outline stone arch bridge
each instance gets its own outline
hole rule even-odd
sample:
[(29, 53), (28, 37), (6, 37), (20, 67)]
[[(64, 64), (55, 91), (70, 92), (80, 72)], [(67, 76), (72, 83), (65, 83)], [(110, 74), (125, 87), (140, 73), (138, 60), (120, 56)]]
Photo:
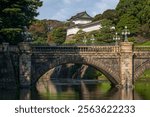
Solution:
[(115, 46), (95, 46), (93, 45), (89, 46), (83, 45), (85, 46), (39, 46), (31, 45), (27, 43), (22, 43), (19, 45), (20, 55), (19, 63), (20, 69), (20, 86), (29, 86), (33, 85), (37, 82), (39, 78), (49, 70), (57, 66), (68, 63), (79, 63), (88, 65), (92, 66), (103, 73), (108, 79), (111, 83), (112, 85), (124, 87), (131, 87), (138, 78), (145, 70), (150, 69), (150, 47), (133, 47), (133, 43), (129, 42), (123, 42), (119, 44), (121, 45)]

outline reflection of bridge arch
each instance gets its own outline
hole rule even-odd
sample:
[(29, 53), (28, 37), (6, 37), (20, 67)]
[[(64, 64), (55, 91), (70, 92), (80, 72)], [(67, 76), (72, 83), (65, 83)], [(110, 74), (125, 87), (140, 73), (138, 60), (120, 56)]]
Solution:
[(150, 69), (150, 59), (149, 59), (145, 61), (136, 68), (135, 70), (134, 79), (135, 77), (134, 81), (138, 80), (138, 79), (146, 70)]
[(119, 84), (119, 73), (116, 72), (111, 65), (114, 66), (114, 64), (113, 64), (115, 60), (112, 60), (112, 62), (109, 58), (108, 60), (106, 59), (97, 59), (93, 57), (86, 57), (82, 56), (82, 57), (79, 55), (72, 55), (68, 56), (64, 55), (65, 56), (62, 56), (58, 58), (51, 61), (49, 60), (44, 64), (43, 64), (36, 70), (35, 75), (33, 72), (32, 79), (32, 84), (36, 83), (41, 76), (51, 69), (63, 64), (74, 63), (81, 64), (85, 64), (93, 67), (103, 73), (108, 79), (111, 83), (117, 85), (115, 84)]

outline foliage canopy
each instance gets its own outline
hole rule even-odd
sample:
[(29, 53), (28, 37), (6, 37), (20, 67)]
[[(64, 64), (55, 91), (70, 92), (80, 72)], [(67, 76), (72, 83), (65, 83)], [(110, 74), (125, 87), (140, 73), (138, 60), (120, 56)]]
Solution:
[(23, 32), (23, 28), (26, 26), (27, 27), (31, 24), (34, 19), (34, 17), (38, 15), (37, 10), (37, 8), (41, 6), (42, 4), (43, 3), (39, 0), (0, 0), (0, 43), (5, 42), (9, 42), (11, 44), (16, 44), (22, 41), (23, 41), (23, 36), (22, 38), (21, 32)]

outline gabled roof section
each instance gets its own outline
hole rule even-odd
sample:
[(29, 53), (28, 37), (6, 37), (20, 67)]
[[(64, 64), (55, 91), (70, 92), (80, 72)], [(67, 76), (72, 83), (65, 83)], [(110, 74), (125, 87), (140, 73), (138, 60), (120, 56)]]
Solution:
[(79, 19), (85, 19), (92, 20), (93, 18), (89, 15), (88, 15), (86, 11), (78, 13), (76, 15), (71, 17), (69, 20), (69, 21)]

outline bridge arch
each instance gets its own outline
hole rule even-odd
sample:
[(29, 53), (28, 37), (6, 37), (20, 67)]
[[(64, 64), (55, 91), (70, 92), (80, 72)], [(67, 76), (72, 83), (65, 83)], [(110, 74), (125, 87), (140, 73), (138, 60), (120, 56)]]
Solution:
[[(96, 60), (96, 59), (92, 57), (88, 57), (77, 55), (72, 55), (68, 56), (64, 55), (65, 56), (62, 56), (58, 58), (51, 61), (50, 59), (46, 64), (42, 64), (40, 67), (35, 70), (31, 70), (34, 72), (32, 74), (31, 85), (35, 85), (35, 83), (39, 80), (41, 76), (45, 74), (45, 73), (51, 69), (56, 67), (60, 65), (71, 63), (80, 64), (84, 64), (90, 66), (91, 66), (104, 74), (111, 83), (112, 85), (116, 85), (119, 84), (119, 73), (115, 73), (117, 72), (112, 68), (111, 67), (106, 65), (104, 61), (104, 59), (98, 60)], [(110, 64), (109, 62), (108, 64)]]
[(137, 67), (134, 72), (134, 81), (138, 80), (141, 75), (147, 70), (150, 69), (150, 60), (149, 59), (147, 60)]

